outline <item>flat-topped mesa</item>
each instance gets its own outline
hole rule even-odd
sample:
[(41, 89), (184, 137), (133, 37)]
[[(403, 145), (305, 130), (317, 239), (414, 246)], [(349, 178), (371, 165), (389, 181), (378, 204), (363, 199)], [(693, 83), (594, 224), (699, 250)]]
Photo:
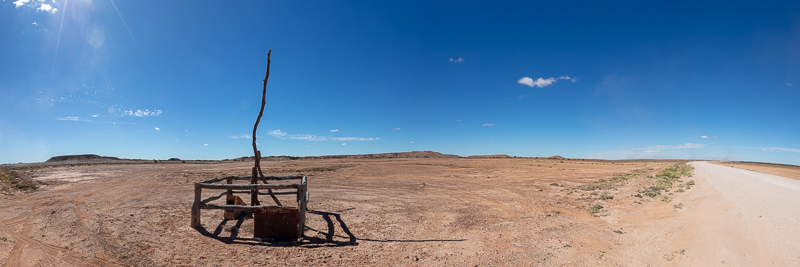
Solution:
[(52, 157), (45, 162), (51, 163), (53, 162), (76, 161), (116, 161), (122, 159), (115, 157), (111, 157), (101, 156), (93, 154), (86, 154), (82, 155), (65, 155)]

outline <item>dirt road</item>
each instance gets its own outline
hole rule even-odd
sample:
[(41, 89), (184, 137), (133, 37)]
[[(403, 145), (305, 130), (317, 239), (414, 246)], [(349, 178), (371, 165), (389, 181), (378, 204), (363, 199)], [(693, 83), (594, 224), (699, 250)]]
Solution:
[(716, 192), (710, 196), (721, 201), (708, 201), (701, 206), (700, 210), (710, 207), (717, 209), (707, 211), (718, 216), (698, 215), (698, 224), (705, 226), (695, 230), (693, 234), (684, 238), (691, 246), (707, 252), (697, 256), (696, 263), (719, 264), (733, 266), (800, 266), (800, 181), (772, 175), (701, 162), (695, 162), (695, 176), (697, 181), (704, 181), (711, 185)]
[(703, 162), (692, 162), (695, 168), (693, 179), (697, 185), (690, 190), (691, 194), (685, 194), (671, 201), (618, 216), (610, 216), (610, 224), (630, 230), (618, 241), (621, 246), (610, 258), (626, 266), (800, 266), (800, 186), (800, 181), (777, 176)]

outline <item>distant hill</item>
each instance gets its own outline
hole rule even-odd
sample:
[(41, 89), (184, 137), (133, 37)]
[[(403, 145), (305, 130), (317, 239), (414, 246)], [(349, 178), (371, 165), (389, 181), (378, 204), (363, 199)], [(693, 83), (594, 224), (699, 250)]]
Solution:
[(510, 158), (512, 157), (504, 154), (497, 154), (495, 155), (479, 155), (467, 156), (466, 158), (476, 159), (487, 158)]
[(52, 163), (70, 161), (78, 162), (91, 161), (117, 161), (122, 160), (116, 157), (111, 157), (101, 156), (93, 154), (87, 154), (83, 155), (70, 155), (58, 156), (52, 157), (45, 162)]

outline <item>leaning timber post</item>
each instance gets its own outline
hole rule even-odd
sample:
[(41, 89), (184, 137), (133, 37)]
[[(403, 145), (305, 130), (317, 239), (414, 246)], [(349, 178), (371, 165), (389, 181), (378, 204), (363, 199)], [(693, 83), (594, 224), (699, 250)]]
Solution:
[[(233, 178), (234, 177), (229, 177), (225, 180), (227, 180), (227, 184), (232, 184)], [(232, 189), (228, 189), (227, 191), (227, 195), (230, 196), (233, 194), (233, 190)]]
[[(256, 189), (252, 189), (250, 193), (251, 193), (251, 206), (256, 206), (260, 205), (259, 201), (258, 200), (258, 190)], [(252, 172), (252, 174), (250, 182), (252, 184), (256, 184), (257, 182), (257, 172), (256, 167), (253, 167)]]
[[(258, 175), (261, 170), (260, 165), (260, 150), (258, 152), (256, 138), (257, 140), (257, 128), (261, 118), (262, 118), (266, 101), (266, 89), (270, 72), (271, 58), (271, 50), (268, 50), (267, 59), (267, 67), (265, 77), (263, 80), (263, 85), (262, 98), (260, 110), (254, 125), (252, 136), (252, 146), (254, 154), (255, 159), (255, 163), (253, 169), (250, 184), (256, 184)], [(258, 191), (256, 188), (251, 191), (251, 203), (254, 207), (259, 204), (257, 199)]]
[(201, 201), (201, 193), (202, 189), (200, 184), (199, 183), (195, 183), (195, 196), (194, 201), (191, 212), (191, 227), (196, 228), (202, 227), (201, 226), (201, 211), (200, 207)]
[(299, 217), (298, 228), (298, 239), (302, 239), (305, 226), (305, 222), (306, 204), (307, 201), (306, 196), (307, 187), (303, 184), (298, 186), (297, 194), (298, 198), (298, 213)]

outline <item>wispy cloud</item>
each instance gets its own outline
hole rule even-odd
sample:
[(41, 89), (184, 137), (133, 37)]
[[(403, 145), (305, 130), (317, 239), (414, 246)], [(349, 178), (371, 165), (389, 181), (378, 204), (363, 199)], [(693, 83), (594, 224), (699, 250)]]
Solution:
[(795, 85), (791, 83), (787, 82), (786, 85), (790, 87), (794, 87)]
[(152, 111), (145, 109), (147, 110), (134, 110), (136, 111), (129, 109), (125, 110), (120, 110), (123, 116), (130, 116), (141, 117), (156, 116), (160, 115), (162, 112), (162, 110), (156, 110)]
[(663, 145), (651, 146), (639, 148), (632, 148), (632, 150), (668, 150), (679, 149), (698, 148), (702, 148), (708, 145), (706, 144), (700, 144), (686, 143), (683, 145)]
[(398, 131), (402, 129), (400, 128), (394, 128), (393, 130), (394, 130)]
[(706, 135), (701, 136), (700, 138), (706, 139), (710, 138)]
[(643, 159), (676, 158), (695, 158), (700, 155), (694, 152), (694, 150), (706, 148), (707, 144), (700, 144), (686, 143), (682, 145), (661, 145), (624, 149), (616, 151), (608, 151), (590, 153), (589, 158), (615, 159)]
[(347, 144), (346, 143), (342, 143), (343, 146)]
[(577, 82), (577, 78), (575, 78), (568, 76), (561, 76), (557, 78), (555, 77), (546, 78), (540, 77), (535, 80), (529, 77), (524, 77), (519, 79), (518, 82), (519, 84), (526, 85), (530, 87), (537, 87), (541, 88), (549, 86), (555, 83), (559, 80), (569, 80), (572, 82)]
[(495, 124), (487, 123), (486, 123), (482, 125), (484, 127), (489, 126), (490, 127), (495, 126)]
[(334, 133), (332, 132), (336, 132), (340, 131), (337, 129), (333, 129), (335, 130), (330, 130), (330, 132)]
[(229, 136), (229, 138), (236, 139), (251, 139), (252, 137), (251, 135), (245, 134), (241, 134), (243, 135), (233, 136)]
[(69, 121), (80, 121), (80, 118), (75, 116), (65, 116), (67, 117), (62, 117), (56, 118), (56, 120)]
[(156, 131), (160, 131), (160, 128), (156, 127), (155, 128)]
[(465, 61), (464, 58), (460, 57), (458, 58), (450, 58), (449, 61), (455, 63), (463, 63)]
[(209, 146), (209, 144), (205, 144), (202, 146)]
[(763, 151), (768, 151), (772, 152), (777, 151), (789, 152), (800, 153), (800, 149), (787, 148), (777, 147), (761, 147), (759, 148)]
[(321, 136), (302, 134), (288, 134), (278, 129), (267, 132), (268, 134), (274, 137), (286, 140), (294, 140), (317, 141), (376, 141), (380, 139), (379, 137), (335, 137)]

